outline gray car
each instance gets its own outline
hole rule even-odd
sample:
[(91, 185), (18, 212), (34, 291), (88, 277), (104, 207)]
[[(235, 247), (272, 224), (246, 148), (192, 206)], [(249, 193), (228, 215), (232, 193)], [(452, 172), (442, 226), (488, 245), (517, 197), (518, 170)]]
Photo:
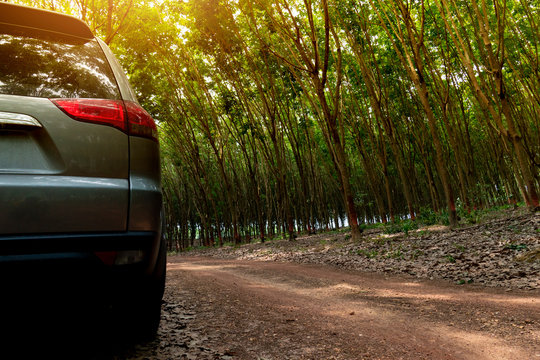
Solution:
[(86, 24), (76, 18), (58, 13), (0, 2), (0, 270), (3, 275), (21, 273), (31, 268), (41, 273), (48, 272), (56, 277), (77, 274), (77, 280), (91, 282), (103, 299), (107, 299), (116, 313), (124, 313), (142, 331), (152, 333), (158, 328), (165, 278), (166, 246), (161, 233), (163, 215), (160, 179), (159, 150), (156, 125), (150, 115), (139, 105), (125, 75), (108, 47), (94, 36)]

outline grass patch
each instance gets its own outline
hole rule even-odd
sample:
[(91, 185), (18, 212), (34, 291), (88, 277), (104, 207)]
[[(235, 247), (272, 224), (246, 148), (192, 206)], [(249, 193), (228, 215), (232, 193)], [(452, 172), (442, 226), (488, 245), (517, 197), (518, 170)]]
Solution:
[(393, 240), (384, 237), (378, 236), (370, 239), (375, 245), (379, 246), (383, 246), (386, 244), (391, 242)]
[(402, 249), (397, 249), (386, 255), (386, 258), (397, 259), (401, 259), (403, 258), (403, 254), (401, 250)]
[(404, 220), (399, 220), (391, 223), (387, 223), (384, 227), (383, 233), (388, 234), (392, 234), (404, 232), (406, 236), (408, 236), (410, 231), (418, 229), (418, 222), (410, 220), (411, 219), (408, 219)]
[(378, 251), (373, 249), (371, 250), (364, 249), (360, 249), (356, 251), (357, 255), (363, 256), (367, 258), (375, 258), (379, 255)]
[(454, 243), (453, 245), (455, 249), (463, 253), (466, 251), (465, 245), (464, 247), (463, 245)]
[(445, 258), (447, 262), (451, 263), (455, 263), (456, 261), (456, 259), (451, 255), (446, 255)]
[(528, 246), (525, 244), (523, 244), (509, 243), (504, 246), (505, 249), (515, 250), (514, 251), (528, 250)]

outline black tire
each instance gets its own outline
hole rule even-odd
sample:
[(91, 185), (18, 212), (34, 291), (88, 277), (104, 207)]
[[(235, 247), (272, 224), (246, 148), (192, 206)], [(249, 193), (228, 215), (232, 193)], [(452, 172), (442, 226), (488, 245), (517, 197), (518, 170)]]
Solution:
[(161, 316), (161, 305), (165, 287), (166, 273), (166, 266), (167, 248), (166, 244), (163, 240), (159, 250), (155, 270), (150, 278), (146, 289), (146, 293), (141, 296), (141, 301), (137, 307), (141, 315), (139, 328), (141, 335), (153, 337), (158, 330)]
[(161, 305), (165, 287), (167, 250), (166, 241), (162, 238), (154, 271), (141, 282), (131, 282), (129, 286), (119, 293), (114, 302), (112, 308), (112, 320), (116, 324), (115, 328), (119, 328), (124, 335), (129, 339), (137, 341), (146, 341), (154, 338), (158, 330), (161, 316)]
[(153, 338), (156, 334), (159, 327), (161, 316), (161, 305), (165, 287), (167, 247), (165, 241), (162, 241), (159, 251), (154, 271), (149, 278), (139, 294), (135, 299), (128, 307), (131, 314), (131, 320), (136, 323), (132, 323), (132, 329), (135, 333), (134, 336), (145, 340)]

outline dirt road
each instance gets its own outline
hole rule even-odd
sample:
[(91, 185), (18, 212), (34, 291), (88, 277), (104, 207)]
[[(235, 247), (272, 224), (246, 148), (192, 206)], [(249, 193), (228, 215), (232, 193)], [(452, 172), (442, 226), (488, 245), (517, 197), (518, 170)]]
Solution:
[(194, 315), (186, 324), (187, 329), (195, 329), (204, 340), (202, 346), (217, 351), (213, 357), (245, 359), (523, 359), (540, 359), (540, 294), (536, 291), (523, 292), (517, 291), (508, 292), (471, 286), (456, 286), (446, 282), (420, 281), (407, 278), (337, 270), (330, 267), (189, 257), (170, 257), (168, 268), (168, 300), (178, 298), (185, 302), (184, 307), (192, 308)]
[(41, 294), (29, 299), (28, 304), (12, 309), (2, 309), (14, 317), (10, 326), (2, 319), (2, 329), (9, 332), (10, 337), (0, 336), (0, 358), (111, 359), (190, 359), (197, 360), (266, 359), (483, 359), (540, 360), (540, 291), (488, 289), (472, 285), (459, 286), (445, 281), (426, 281), (413, 278), (337, 269), (331, 266), (221, 259), (190, 256), (173, 256), (168, 258), (168, 276), (161, 324), (157, 337), (149, 342), (136, 342), (127, 339), (104, 319), (91, 313), (77, 302), (56, 304), (57, 313), (51, 312), (51, 307), (43, 304)]

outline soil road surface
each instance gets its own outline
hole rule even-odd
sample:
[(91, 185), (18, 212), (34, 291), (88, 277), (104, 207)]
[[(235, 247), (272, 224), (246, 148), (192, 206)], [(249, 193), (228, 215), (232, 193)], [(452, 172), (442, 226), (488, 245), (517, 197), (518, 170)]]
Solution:
[(459, 286), (440, 281), (421, 281), (409, 278), (345, 271), (325, 266), (301, 265), (296, 264), (229, 260), (195, 257), (170, 257), (168, 267), (168, 299), (183, 299), (195, 314), (187, 323), (187, 328), (195, 329), (205, 338), (204, 347), (217, 351), (216, 358), (259, 359), (534, 359), (540, 359), (540, 297), (537, 291), (524, 292), (489, 289), (471, 286)]
[(330, 266), (220, 259), (191, 256), (173, 256), (168, 258), (168, 274), (161, 325), (156, 338), (147, 342), (135, 342), (125, 338), (104, 319), (90, 314), (76, 301), (55, 302), (58, 314), (43, 305), (44, 292), (37, 292), (22, 306), (1, 309), (14, 317), (11, 327), (2, 319), (2, 330), (8, 330), (10, 337), (1, 336), (1, 359), (11, 359), (37, 358), (98, 359), (224, 359), (483, 359), (540, 360), (540, 291), (488, 289), (471, 285), (457, 285), (442, 281), (422, 281), (413, 278), (340, 270)]

